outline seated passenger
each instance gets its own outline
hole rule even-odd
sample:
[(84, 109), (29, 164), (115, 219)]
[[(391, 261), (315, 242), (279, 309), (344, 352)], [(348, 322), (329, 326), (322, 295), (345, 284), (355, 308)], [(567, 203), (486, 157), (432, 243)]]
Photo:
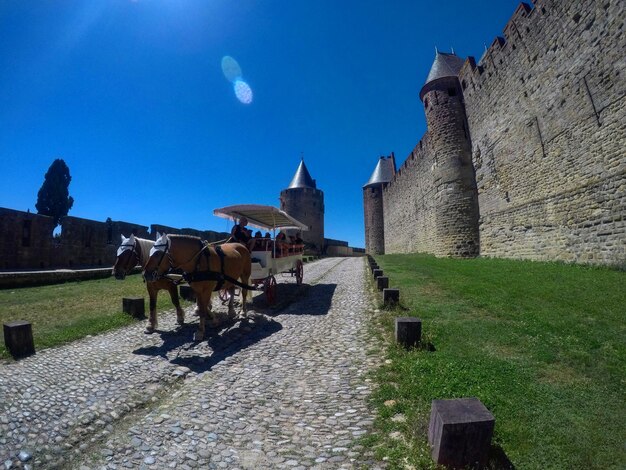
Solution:
[(301, 239), (301, 234), (302, 233), (298, 232), (295, 238), (295, 245), (296, 243), (295, 252), (297, 253), (301, 253), (303, 250), (304, 246), (304, 242), (302, 238)]
[(271, 234), (268, 232), (266, 232), (264, 236), (265, 242), (265, 248), (267, 251), (271, 251), (272, 249), (272, 245)]
[(282, 230), (276, 237), (276, 248), (277, 253), (281, 256), (285, 256), (288, 252), (288, 245), (286, 235)]
[(257, 231), (254, 236), (254, 241), (253, 250), (256, 251), (264, 251), (265, 249), (265, 243), (261, 236), (261, 232)]
[(243, 244), (245, 246), (251, 251), (252, 251), (255, 241), (251, 236), (251, 231), (245, 227), (248, 222), (247, 218), (243, 217), (239, 221), (239, 223), (235, 225), (231, 231), (231, 241)]

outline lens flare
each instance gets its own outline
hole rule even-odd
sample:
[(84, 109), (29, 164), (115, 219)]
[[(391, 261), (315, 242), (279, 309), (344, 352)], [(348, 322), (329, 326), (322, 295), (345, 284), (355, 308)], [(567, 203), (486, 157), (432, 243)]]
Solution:
[(252, 103), (253, 98), (253, 94), (251, 89), (249, 85), (244, 81), (239, 79), (234, 82), (234, 91), (237, 98), (240, 102), (244, 104), (248, 104)]
[(229, 56), (223, 56), (221, 63), (221, 67), (224, 75), (226, 79), (233, 83), (238, 80), (242, 78), (242, 72), (241, 68), (238, 63), (235, 59)]

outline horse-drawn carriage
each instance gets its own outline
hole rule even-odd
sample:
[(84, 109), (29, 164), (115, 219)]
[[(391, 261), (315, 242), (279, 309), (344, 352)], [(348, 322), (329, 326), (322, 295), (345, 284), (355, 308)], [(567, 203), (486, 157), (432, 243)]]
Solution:
[[(304, 245), (278, 241), (276, 237), (253, 239), (255, 243), (251, 251), (241, 243), (210, 244), (197, 237), (182, 235), (157, 234), (157, 241), (122, 237), (122, 243), (119, 247), (113, 273), (118, 279), (123, 279), (129, 271), (139, 264), (144, 267), (144, 276), (150, 297), (150, 316), (146, 332), (151, 333), (157, 329), (156, 298), (159, 289), (168, 289), (177, 311), (178, 324), (184, 324), (184, 312), (179, 304), (176, 286), (184, 281), (188, 282), (194, 292), (200, 321), (198, 330), (193, 336), (198, 341), (204, 337), (206, 319), (211, 320), (211, 326), (219, 326), (219, 320), (211, 312), (211, 295), (213, 291), (220, 291), (220, 297), (228, 302), (228, 316), (235, 315), (233, 300), (235, 286), (241, 287), (242, 297), (242, 314), (246, 313), (246, 298), (248, 289), (262, 285), (269, 305), (276, 301), (276, 274), (287, 273), (295, 277), (298, 284), (302, 283), (303, 273), (302, 257)], [(308, 229), (305, 225), (275, 207), (256, 205), (239, 205), (214, 210), (215, 215), (235, 220), (246, 217), (252, 226), (271, 231), (294, 229), (299, 231)]]
[(275, 277), (279, 274), (295, 276), (298, 286), (303, 282), (303, 267), (302, 256), (304, 252), (304, 244), (287, 240), (283, 241), (277, 239), (276, 230), (290, 230), (299, 231), (308, 230), (308, 227), (285, 212), (272, 206), (248, 204), (246, 205), (234, 205), (214, 210), (214, 215), (236, 221), (246, 217), (250, 226), (273, 233), (271, 238), (260, 237), (254, 238), (254, 245), (251, 251), (252, 263), (252, 270), (250, 281), (255, 287), (262, 285), (268, 304), (273, 305), (276, 301), (277, 282)]

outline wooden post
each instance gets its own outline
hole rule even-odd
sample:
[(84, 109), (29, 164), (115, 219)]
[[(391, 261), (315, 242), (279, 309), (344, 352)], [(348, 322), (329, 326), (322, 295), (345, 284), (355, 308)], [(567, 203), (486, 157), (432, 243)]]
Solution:
[(400, 297), (399, 289), (398, 289), (387, 288), (383, 289), (383, 302), (385, 305), (389, 305), (396, 304), (399, 302), (399, 295)]
[(493, 414), (476, 398), (462, 398), (464, 399), (441, 400), (433, 400), (428, 435), (428, 439), (432, 449), (432, 458), (439, 464), (455, 468), (484, 467), (487, 463), (495, 422)]
[(409, 348), (418, 346), (421, 340), (421, 335), (422, 323), (421, 319), (413, 317), (397, 317), (395, 320), (395, 340), (407, 349)]
[(19, 320), (3, 324), (5, 346), (13, 358), (17, 359), (29, 356), (35, 353), (34, 343), (31, 323), (26, 321)]
[(132, 298), (123, 298), (123, 312), (127, 313), (136, 318), (143, 318), (145, 315), (145, 305), (144, 298), (134, 297)]

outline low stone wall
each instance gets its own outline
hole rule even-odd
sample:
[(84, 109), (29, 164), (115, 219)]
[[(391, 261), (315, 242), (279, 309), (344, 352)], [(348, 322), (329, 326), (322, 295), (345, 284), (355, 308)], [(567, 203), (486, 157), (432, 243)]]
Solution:
[(326, 256), (339, 256), (343, 257), (360, 256), (364, 256), (364, 251), (356, 251), (352, 247), (346, 246), (328, 246), (326, 250)]

